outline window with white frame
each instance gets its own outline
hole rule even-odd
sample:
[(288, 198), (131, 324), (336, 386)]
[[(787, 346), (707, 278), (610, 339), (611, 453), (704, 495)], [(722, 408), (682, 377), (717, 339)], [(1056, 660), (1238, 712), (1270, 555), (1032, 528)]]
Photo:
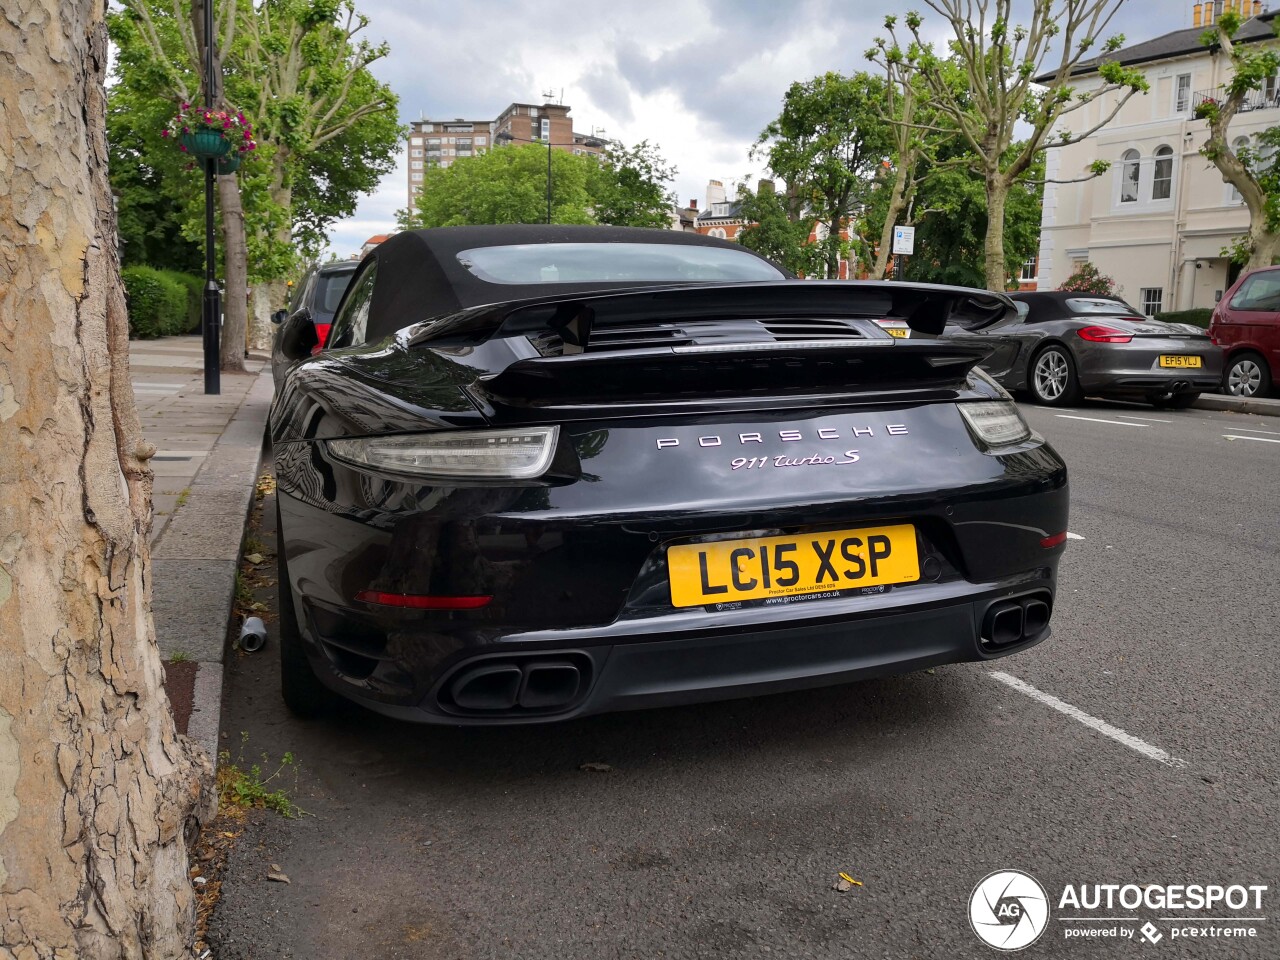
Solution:
[(1191, 100), (1191, 81), (1193, 76), (1189, 73), (1177, 75), (1175, 82), (1175, 98), (1174, 113), (1179, 114), (1189, 111)]
[(411, 162), (411, 169), (421, 169), (424, 163), (420, 160), (415, 160)]
[(1122, 155), (1119, 203), (1136, 203), (1139, 196), (1139, 185), (1141, 165), (1140, 155), (1137, 150), (1129, 149)]
[(423, 153), (422, 149), (418, 148), (419, 149), (411, 149), (411, 157), (422, 157)]
[(1151, 193), (1151, 200), (1167, 200), (1171, 198), (1171, 192), (1173, 172), (1173, 149), (1165, 144), (1155, 149)]
[(1162, 311), (1163, 292), (1163, 288), (1141, 288), (1140, 295), (1141, 309), (1142, 313), (1148, 316), (1154, 316)]
[(415, 181), (421, 181), (424, 175), (420, 172), (413, 172), (411, 175), (411, 179)]
[(1036, 279), (1038, 266), (1038, 256), (1032, 256), (1023, 263), (1019, 279), (1023, 281), (1028, 281)]
[(708, 236), (715, 238), (724, 239), (728, 237), (725, 228), (715, 227), (708, 230)]

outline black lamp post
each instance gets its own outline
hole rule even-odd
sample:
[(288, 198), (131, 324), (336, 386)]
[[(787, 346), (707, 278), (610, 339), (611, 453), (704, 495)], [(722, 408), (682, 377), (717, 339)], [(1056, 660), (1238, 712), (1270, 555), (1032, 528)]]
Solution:
[[(220, 395), (220, 295), (215, 276), (214, 189), (218, 158), (206, 157), (204, 161), (205, 179), (205, 237), (206, 271), (202, 316), (204, 391), (206, 395)], [(208, 110), (214, 109), (216, 94), (216, 75), (214, 55), (214, 29), (213, 0), (204, 0), (204, 10), (205, 105)]]
[[(545, 141), (547, 148), (546, 208), (546, 224), (552, 224), (552, 146), (549, 135)], [(505, 143), (516, 141), (527, 143), (537, 143), (543, 141), (515, 137), (507, 131), (502, 131), (496, 135), (495, 139)]]

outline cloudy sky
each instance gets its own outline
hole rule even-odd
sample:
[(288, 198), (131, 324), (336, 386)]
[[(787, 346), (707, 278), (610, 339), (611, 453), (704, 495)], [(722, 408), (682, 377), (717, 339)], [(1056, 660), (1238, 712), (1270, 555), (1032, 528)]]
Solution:
[[(571, 107), (576, 131), (606, 130), (606, 136), (630, 144), (648, 139), (677, 169), (675, 187), (682, 203), (696, 198), (703, 206), (709, 178), (730, 184), (762, 173), (748, 161), (748, 151), (763, 127), (778, 114), (787, 85), (829, 70), (847, 73), (874, 68), (862, 55), (881, 30), (884, 15), (918, 8), (926, 17), (926, 36), (942, 38), (941, 26), (923, 2), (840, 0), (538, 0), (357, 0), (358, 9), (370, 17), (369, 38), (390, 43), (390, 55), (372, 70), (399, 95), (401, 122), (418, 119), (493, 118), (511, 102), (542, 103), (546, 90)], [(405, 155), (403, 150), (396, 170), (384, 178), (378, 192), (363, 199), (354, 217), (331, 231), (331, 250), (341, 257), (354, 253), (369, 236), (394, 229), (394, 212), (407, 204)], [(1191, 25), (1192, 0), (1126, 0), (1111, 24), (1132, 43)]]

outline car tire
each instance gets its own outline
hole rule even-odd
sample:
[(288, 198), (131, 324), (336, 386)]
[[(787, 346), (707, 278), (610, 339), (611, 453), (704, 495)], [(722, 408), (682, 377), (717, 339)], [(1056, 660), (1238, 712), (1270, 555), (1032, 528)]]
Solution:
[(1270, 393), (1272, 382), (1271, 374), (1265, 359), (1256, 353), (1246, 352), (1235, 355), (1224, 368), (1222, 388), (1223, 394), (1242, 398), (1265, 397)]
[(1169, 393), (1153, 393), (1148, 396), (1149, 402), (1155, 407), (1161, 409), (1182, 410), (1189, 409), (1200, 397), (1200, 392)]
[(1075, 404), (1080, 400), (1081, 392), (1073, 360), (1066, 348), (1058, 344), (1051, 344), (1036, 353), (1030, 361), (1028, 376), (1029, 392), (1036, 403), (1051, 406), (1063, 406)]
[(277, 504), (277, 543), (279, 634), (279, 651), (282, 697), (289, 711), (301, 719), (312, 719), (332, 713), (341, 699), (319, 681), (305, 653), (292, 596), (281, 526), (279, 508)]

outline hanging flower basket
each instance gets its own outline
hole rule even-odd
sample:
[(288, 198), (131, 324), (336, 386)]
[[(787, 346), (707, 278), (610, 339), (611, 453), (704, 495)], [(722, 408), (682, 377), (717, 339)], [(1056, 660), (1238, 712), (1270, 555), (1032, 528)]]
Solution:
[(217, 173), (220, 175), (227, 175), (235, 173), (239, 168), (241, 164), (241, 154), (237, 153), (232, 153), (226, 156), (219, 157), (217, 161)]
[(179, 138), (181, 149), (198, 158), (223, 158), (232, 150), (232, 143), (221, 130), (205, 127), (197, 127), (188, 132), (182, 133)]
[(242, 113), (194, 108), (188, 103), (182, 103), (178, 112), (161, 132), (163, 137), (177, 139), (180, 150), (198, 159), (219, 159), (220, 167), (234, 159), (234, 165), (221, 172), (231, 173), (235, 170), (244, 154), (256, 149), (257, 145), (252, 136), (252, 127)]

